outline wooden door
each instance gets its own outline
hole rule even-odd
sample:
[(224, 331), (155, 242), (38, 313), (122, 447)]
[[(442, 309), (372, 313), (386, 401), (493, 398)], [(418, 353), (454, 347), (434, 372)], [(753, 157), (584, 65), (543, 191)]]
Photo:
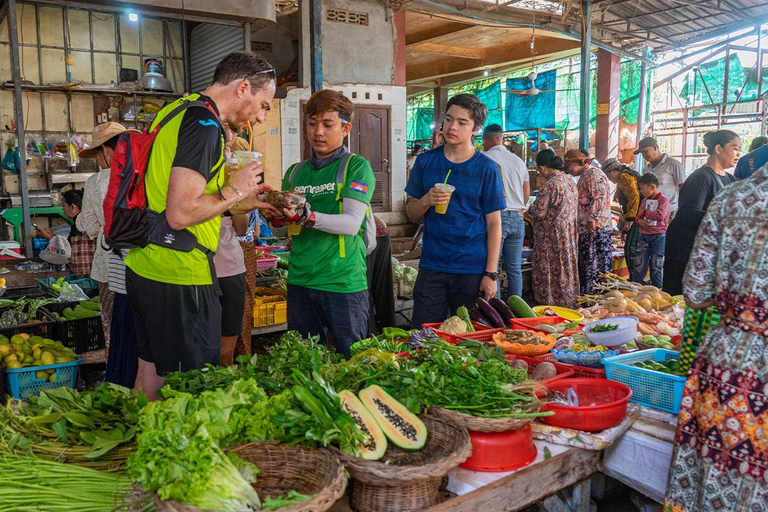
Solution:
[(352, 131), (350, 135), (350, 149), (368, 160), (373, 170), (376, 182), (371, 204), (373, 211), (380, 212), (391, 210), (391, 157), (390, 134), (390, 107), (386, 106), (356, 105)]

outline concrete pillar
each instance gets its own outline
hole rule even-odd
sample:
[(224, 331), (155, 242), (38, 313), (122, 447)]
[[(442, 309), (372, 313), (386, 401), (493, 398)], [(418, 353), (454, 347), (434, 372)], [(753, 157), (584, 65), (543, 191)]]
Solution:
[(394, 12), (393, 17), (393, 21), (395, 33), (394, 42), (394, 58), (393, 81), (393, 85), (398, 86), (406, 86), (406, 27), (405, 10), (399, 10)]
[(595, 147), (595, 156), (601, 163), (607, 158), (614, 158), (618, 156), (620, 121), (620, 94), (621, 72), (621, 58), (616, 54), (600, 49), (598, 53), (597, 88), (597, 109)]
[(447, 110), (446, 106), (448, 98), (447, 99), (448, 87), (436, 87), (434, 91), (433, 135), (433, 143), (435, 139), (435, 134), (440, 130), (440, 125), (444, 119)]

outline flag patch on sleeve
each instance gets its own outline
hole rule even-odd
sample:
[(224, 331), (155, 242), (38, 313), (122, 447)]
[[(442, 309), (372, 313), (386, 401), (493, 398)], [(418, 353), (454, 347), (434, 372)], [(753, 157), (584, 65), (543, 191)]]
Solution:
[(368, 185), (365, 183), (359, 181), (355, 181), (350, 185), (350, 189), (357, 192), (364, 194), (367, 194), (368, 189)]

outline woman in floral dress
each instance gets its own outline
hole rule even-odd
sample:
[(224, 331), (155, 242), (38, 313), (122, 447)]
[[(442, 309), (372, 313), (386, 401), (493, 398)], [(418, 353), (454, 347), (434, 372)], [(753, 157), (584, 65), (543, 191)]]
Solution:
[(568, 307), (575, 307), (579, 289), (577, 254), (577, 191), (572, 179), (563, 173), (563, 160), (550, 150), (544, 150), (537, 155), (537, 163), (540, 175), (547, 180), (539, 190), (537, 198), (528, 211), (528, 216), (534, 220), (534, 233), (535, 237), (532, 261), (532, 286), (535, 299), (540, 304)]
[(750, 178), (727, 187), (712, 200), (700, 227), (684, 278), (684, 289), (687, 306), (701, 310), (714, 304), (722, 316), (721, 323), (709, 331), (702, 343), (685, 386), (667, 492), (667, 510), (671, 512), (768, 511), (768, 351), (768, 213), (768, 166), (764, 166)]
[(591, 160), (578, 150), (573, 149), (567, 151), (564, 158), (566, 172), (580, 179), (577, 186), (578, 194), (578, 263), (580, 286), (580, 292), (584, 295), (595, 294), (595, 286), (601, 273), (610, 272), (612, 268), (612, 245), (611, 241), (612, 227), (610, 204), (611, 200), (610, 181), (603, 171), (591, 165)]

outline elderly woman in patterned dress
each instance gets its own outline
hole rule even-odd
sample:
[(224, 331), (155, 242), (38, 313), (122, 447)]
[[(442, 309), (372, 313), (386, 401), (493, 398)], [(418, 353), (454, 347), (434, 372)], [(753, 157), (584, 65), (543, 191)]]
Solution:
[(575, 307), (579, 289), (577, 258), (577, 191), (572, 179), (563, 173), (563, 160), (550, 150), (543, 150), (537, 156), (537, 163), (540, 175), (547, 180), (539, 190), (537, 198), (528, 211), (528, 216), (534, 220), (534, 250), (532, 260), (532, 285), (535, 299), (540, 304)]
[(667, 492), (667, 510), (671, 512), (758, 511), (768, 510), (768, 335), (768, 164), (750, 178), (725, 188), (711, 202), (699, 230), (684, 279), (684, 289), (687, 306), (701, 310), (714, 304), (722, 316), (721, 323), (709, 331), (700, 348), (685, 386)]
[(580, 151), (573, 149), (567, 151), (564, 158), (566, 173), (579, 178), (578, 185), (578, 260), (580, 291), (583, 295), (595, 294), (595, 286), (601, 273), (610, 272), (612, 268), (612, 260), (611, 256), (612, 246), (611, 241), (612, 229), (610, 204), (611, 198), (610, 181), (603, 171), (591, 165), (590, 160)]

